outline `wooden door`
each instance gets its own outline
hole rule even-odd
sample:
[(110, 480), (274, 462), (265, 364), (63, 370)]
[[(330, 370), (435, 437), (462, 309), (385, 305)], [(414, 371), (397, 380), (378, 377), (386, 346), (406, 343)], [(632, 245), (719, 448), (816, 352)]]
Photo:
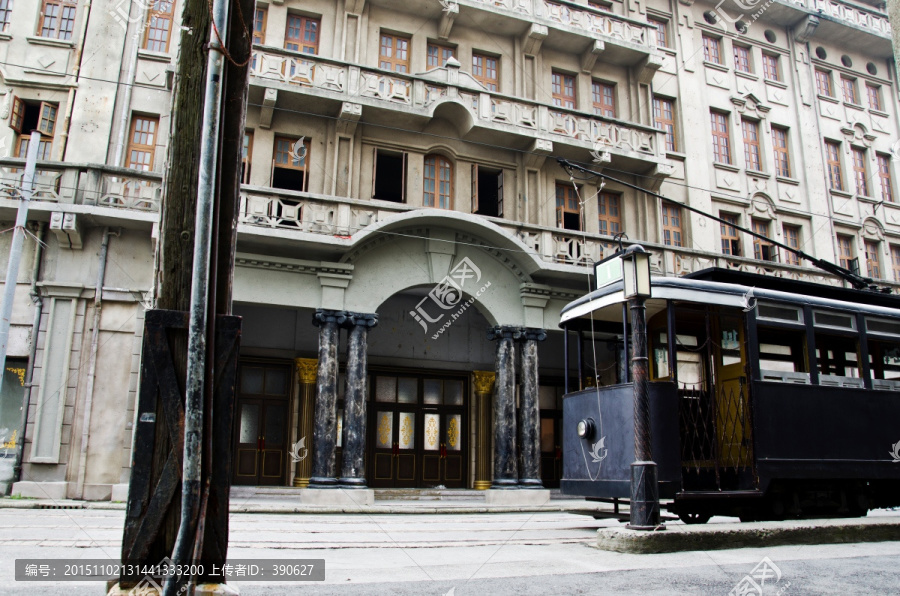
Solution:
[(242, 362), (240, 366), (236, 410), (234, 445), (234, 462), (233, 485), (283, 486), (286, 481), (288, 442), (289, 392), (291, 373), (290, 366), (278, 364)]
[(737, 469), (750, 465), (751, 459), (749, 392), (746, 369), (747, 361), (742, 317), (722, 309), (717, 312), (713, 309), (710, 313), (712, 328), (715, 375), (715, 400), (717, 448), (717, 462), (720, 467)]

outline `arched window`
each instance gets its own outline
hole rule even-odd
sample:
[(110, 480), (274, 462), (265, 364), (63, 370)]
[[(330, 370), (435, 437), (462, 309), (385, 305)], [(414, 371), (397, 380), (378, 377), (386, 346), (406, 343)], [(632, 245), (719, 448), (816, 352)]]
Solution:
[(451, 205), (453, 189), (452, 178), (452, 165), (450, 161), (439, 155), (430, 155), (425, 158), (424, 167), (424, 206), (445, 209), (450, 209)]

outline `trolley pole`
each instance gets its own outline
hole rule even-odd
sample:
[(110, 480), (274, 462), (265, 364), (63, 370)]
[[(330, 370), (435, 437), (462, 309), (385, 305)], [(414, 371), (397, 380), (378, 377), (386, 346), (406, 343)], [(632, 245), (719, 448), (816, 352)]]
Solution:
[[(36, 164), (41, 135), (40, 131), (33, 131), (30, 136), (17, 214), (10, 251), (2, 305), (0, 305), (0, 391), (2, 391), (2, 381), (7, 355), (10, 325), (19, 269), (23, 248), (25, 233), (25, 229), (33, 187)], [(36, 342), (36, 337), (31, 340)]]

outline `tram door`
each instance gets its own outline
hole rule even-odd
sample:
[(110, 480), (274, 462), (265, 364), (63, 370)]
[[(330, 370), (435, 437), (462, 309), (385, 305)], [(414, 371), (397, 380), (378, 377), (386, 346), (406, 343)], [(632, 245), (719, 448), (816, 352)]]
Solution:
[(719, 309), (710, 312), (714, 342), (713, 340), (716, 432), (717, 442), (717, 463), (720, 468), (738, 473), (744, 468), (748, 468), (752, 465), (748, 378), (746, 370), (747, 359), (742, 316), (731, 309)]

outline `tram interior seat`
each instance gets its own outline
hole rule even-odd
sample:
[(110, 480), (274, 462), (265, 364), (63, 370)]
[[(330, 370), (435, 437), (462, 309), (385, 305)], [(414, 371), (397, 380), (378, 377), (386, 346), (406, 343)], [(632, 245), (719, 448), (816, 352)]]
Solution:
[(896, 380), (873, 379), (872, 384), (873, 389), (877, 390), (892, 391), (900, 391), (900, 381)]
[(819, 384), (823, 386), (848, 387), (853, 388), (863, 388), (864, 384), (863, 379), (855, 377), (851, 377), (835, 375), (820, 374), (819, 379)]
[(799, 384), (810, 384), (810, 378), (809, 373), (795, 372), (779, 371), (761, 370), (760, 372), (762, 381), (772, 381)]

